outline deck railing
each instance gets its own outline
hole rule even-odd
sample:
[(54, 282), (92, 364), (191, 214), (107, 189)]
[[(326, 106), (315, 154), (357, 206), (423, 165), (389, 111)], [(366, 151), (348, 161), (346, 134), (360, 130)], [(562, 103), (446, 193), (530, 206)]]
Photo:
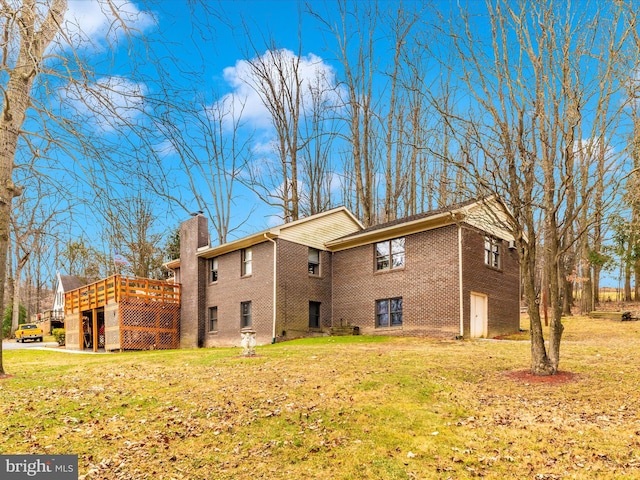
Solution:
[(180, 284), (159, 280), (125, 277), (118, 274), (65, 293), (65, 314), (71, 314), (98, 308), (113, 302), (128, 301), (143, 303), (158, 302), (168, 304), (180, 304)]

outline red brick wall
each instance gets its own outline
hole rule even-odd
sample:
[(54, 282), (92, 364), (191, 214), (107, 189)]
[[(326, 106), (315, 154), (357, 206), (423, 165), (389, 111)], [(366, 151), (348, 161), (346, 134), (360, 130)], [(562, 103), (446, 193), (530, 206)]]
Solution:
[(282, 337), (282, 331), (286, 332), (284, 338), (288, 339), (302, 336), (306, 336), (319, 331), (310, 332), (309, 325), (309, 301), (320, 302), (320, 325), (325, 328), (331, 326), (331, 256), (329, 252), (321, 251), (319, 276), (309, 275), (308, 270), (308, 246), (298, 244), (278, 239), (278, 315), (277, 335)]
[[(257, 344), (267, 344), (272, 341), (273, 315), (272, 305), (273, 291), (273, 245), (270, 241), (252, 246), (252, 276), (240, 277), (241, 251), (232, 252), (218, 257), (218, 281), (214, 283), (207, 283), (206, 317), (210, 307), (216, 306), (218, 310), (218, 331), (206, 333), (206, 346), (240, 345), (240, 302), (251, 301), (253, 327), (257, 332)], [(277, 268), (277, 313), (276, 336), (277, 340), (294, 338), (320, 332), (310, 332), (308, 310), (310, 301), (321, 302), (321, 325), (328, 327), (331, 323), (331, 255), (327, 252), (321, 252), (321, 272), (319, 277), (308, 275), (308, 247), (278, 239), (277, 244), (278, 257)]]
[(501, 241), (500, 249), (501, 269), (494, 269), (484, 264), (484, 242), (485, 234), (470, 227), (466, 227), (462, 229), (463, 235), (463, 270), (464, 332), (465, 337), (469, 337), (470, 329), (470, 298), (471, 292), (480, 293), (486, 295), (488, 299), (488, 329), (487, 336), (492, 337), (517, 332), (519, 328), (519, 306), (520, 284), (519, 262), (516, 250), (508, 248), (507, 242)]
[[(309, 327), (309, 301), (321, 302), (321, 326), (355, 325), (365, 334), (422, 335), (452, 338), (460, 334), (460, 304), (458, 258), (458, 227), (453, 225), (405, 236), (405, 265), (402, 269), (375, 272), (375, 245), (367, 245), (333, 253), (321, 252), (321, 277), (308, 275), (308, 247), (278, 239), (276, 337), (288, 339), (313, 334)], [(202, 241), (199, 231), (202, 227), (197, 217), (184, 223), (182, 229), (190, 242), (181, 241), (181, 281), (182, 285), (181, 346), (219, 346), (240, 344), (240, 302), (252, 301), (252, 326), (257, 332), (258, 345), (272, 342), (273, 314), (273, 242), (267, 241), (253, 246), (252, 275), (241, 278), (241, 251), (235, 251), (218, 257), (218, 282), (208, 283), (208, 260), (196, 258), (194, 245)], [(462, 226), (464, 333), (468, 338), (470, 330), (470, 292), (482, 293), (488, 297), (489, 337), (517, 331), (519, 327), (519, 272), (517, 254), (503, 243), (501, 250), (502, 264), (500, 270), (484, 266), (484, 234), (466, 225)], [(375, 300), (403, 297), (403, 327), (375, 328)], [(214, 306), (218, 307), (218, 330), (214, 332), (204, 331), (202, 343), (198, 342), (199, 331), (208, 327), (208, 310)]]
[(271, 344), (273, 311), (272, 307), (273, 289), (273, 245), (269, 240), (252, 246), (252, 274), (241, 278), (241, 250), (236, 251), (225, 254), (218, 257), (218, 281), (214, 283), (206, 282), (206, 299), (205, 314), (208, 331), (208, 323), (209, 307), (218, 306), (218, 332), (207, 332), (205, 336), (205, 346), (217, 346), (240, 345), (241, 313), (241, 302), (252, 301), (252, 326), (256, 331), (256, 340), (258, 344)]
[[(449, 226), (405, 237), (405, 265), (403, 269), (375, 272), (375, 256), (373, 244), (334, 253), (333, 264), (333, 325), (339, 325), (343, 323), (358, 326), (363, 334), (427, 335), (431, 336), (454, 337), (460, 333), (458, 266), (458, 239), (456, 226)], [(375, 300), (393, 297), (403, 297), (403, 326), (399, 328), (375, 328)]]

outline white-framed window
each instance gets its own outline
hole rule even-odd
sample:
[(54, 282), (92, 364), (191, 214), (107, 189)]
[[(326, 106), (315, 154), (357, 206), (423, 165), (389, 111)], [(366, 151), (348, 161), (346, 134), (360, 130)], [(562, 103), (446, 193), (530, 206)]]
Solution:
[(246, 302), (241, 302), (241, 317), (240, 328), (251, 327), (252, 325), (252, 304), (251, 300)]
[(252, 274), (252, 248), (244, 248), (241, 253), (241, 276), (247, 276)]
[(403, 315), (402, 311), (403, 301), (401, 297), (377, 300), (376, 301), (376, 328), (393, 327), (398, 327), (403, 325)]
[(399, 268), (403, 268), (405, 264), (405, 237), (375, 243), (376, 266), (376, 271), (396, 269)]
[(320, 276), (320, 250), (314, 248), (308, 247), (308, 271), (309, 275)]
[(218, 281), (218, 259), (216, 258), (212, 258), (210, 259), (209, 260), (209, 281), (213, 283)]
[(486, 236), (484, 242), (484, 263), (489, 266), (497, 269), (501, 268), (501, 263), (500, 240), (496, 239), (492, 237)]
[(210, 332), (214, 332), (218, 330), (218, 310), (217, 306), (213, 306), (215, 307), (209, 307), (208, 327), (208, 331)]

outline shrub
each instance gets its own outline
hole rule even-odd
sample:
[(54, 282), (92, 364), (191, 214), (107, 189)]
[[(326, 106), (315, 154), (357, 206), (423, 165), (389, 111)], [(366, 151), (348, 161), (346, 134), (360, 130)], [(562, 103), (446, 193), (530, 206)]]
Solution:
[(65, 329), (61, 328), (57, 328), (52, 330), (52, 334), (57, 342), (60, 346), (64, 346), (65, 344)]

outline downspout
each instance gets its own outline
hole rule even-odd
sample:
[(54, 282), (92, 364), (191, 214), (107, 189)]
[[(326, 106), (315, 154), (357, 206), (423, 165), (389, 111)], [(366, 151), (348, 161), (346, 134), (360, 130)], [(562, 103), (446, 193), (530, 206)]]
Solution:
[(330, 308), (331, 316), (331, 327), (335, 326), (334, 325), (334, 300), (333, 296), (334, 290), (334, 276), (333, 272), (334, 264), (333, 266), (334, 258), (333, 260), (334, 252), (332, 251), (331, 250), (330, 255), (331, 274), (330, 279), (330, 292), (331, 304)]
[(463, 283), (462, 252), (462, 233), (461, 226), (462, 225), (458, 224), (458, 264), (459, 286), (459, 305), (460, 313), (459, 311), (460, 323), (460, 337), (463, 338), (464, 336), (464, 304)]
[(273, 243), (273, 299), (272, 330), (272, 339), (271, 343), (274, 344), (276, 343), (276, 318), (277, 284), (277, 245), (276, 241), (269, 237), (264, 232), (264, 238)]

